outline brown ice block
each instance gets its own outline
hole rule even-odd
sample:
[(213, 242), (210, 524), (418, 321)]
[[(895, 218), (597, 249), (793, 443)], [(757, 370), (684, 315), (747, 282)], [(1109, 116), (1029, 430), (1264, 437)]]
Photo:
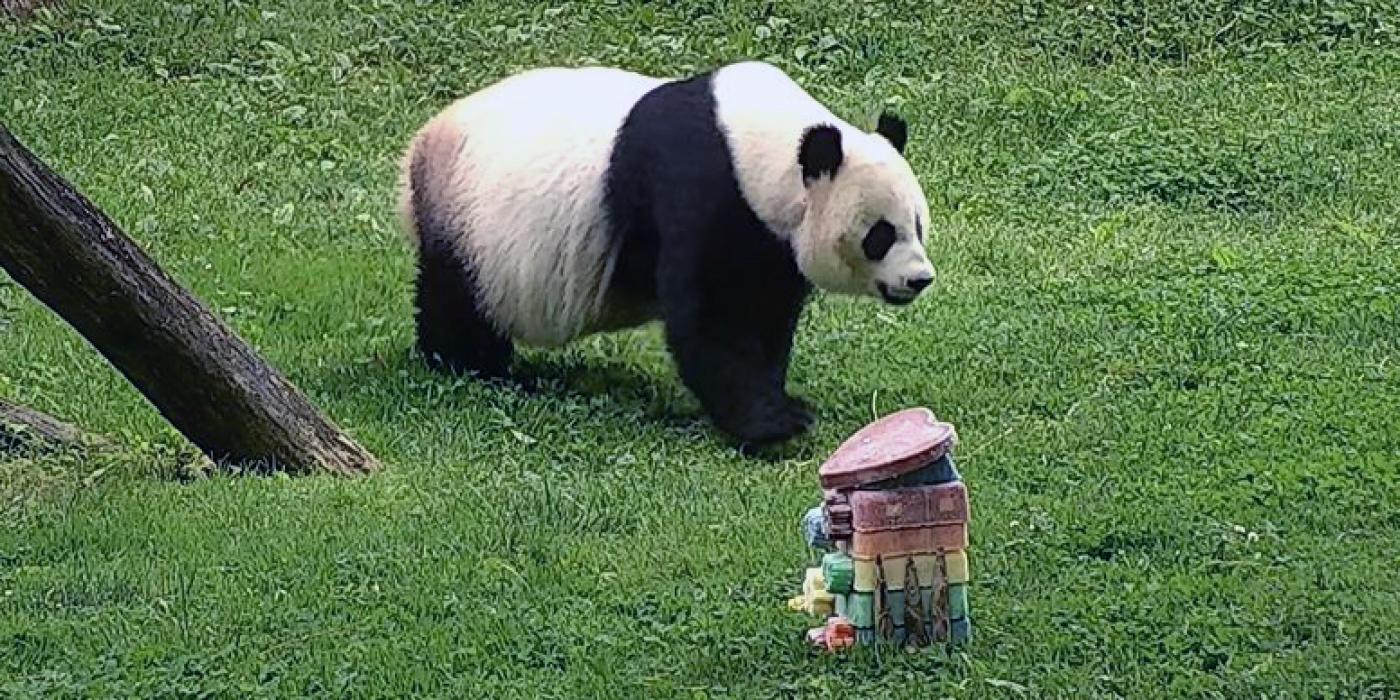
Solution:
[(938, 421), (932, 412), (925, 408), (914, 408), (897, 412), (868, 425), (847, 439), (819, 469), (820, 484), (827, 489), (848, 489), (897, 477), (928, 465), (942, 457), (956, 443), (956, 432), (951, 424)]
[(964, 523), (968, 521), (969, 513), (967, 490), (961, 481), (942, 484), (873, 491), (852, 491), (849, 496), (854, 531), (869, 532), (893, 529)]
[(966, 549), (968, 545), (967, 527), (965, 523), (916, 528), (888, 530), (869, 532), (856, 531), (852, 538), (852, 556), (862, 559), (872, 558), (877, 555), (892, 557), (901, 555), (943, 552)]

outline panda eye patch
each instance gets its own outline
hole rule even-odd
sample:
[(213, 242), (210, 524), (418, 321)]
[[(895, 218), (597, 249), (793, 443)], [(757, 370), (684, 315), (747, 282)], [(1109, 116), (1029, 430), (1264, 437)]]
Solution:
[(862, 248), (866, 258), (872, 261), (882, 260), (896, 241), (896, 233), (894, 227), (888, 222), (882, 219), (871, 228), (862, 242)]

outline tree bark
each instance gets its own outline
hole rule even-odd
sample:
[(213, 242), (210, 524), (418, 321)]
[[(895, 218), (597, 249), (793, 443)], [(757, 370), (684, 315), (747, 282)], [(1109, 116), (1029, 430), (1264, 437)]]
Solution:
[(74, 426), (43, 413), (0, 398), (0, 452), (31, 445), (68, 447), (89, 445), (106, 447), (107, 441), (97, 436), (86, 434)]
[(0, 0), (0, 14), (6, 14), (19, 19), (23, 19), (27, 18), (39, 7), (46, 5), (54, 4), (54, 0)]
[(345, 475), (377, 469), (376, 459), (312, 407), (305, 397), (195, 298), (179, 286), (101, 212), (28, 151), (0, 123), (0, 267), (77, 330), (151, 402), (167, 420), (214, 461), (258, 469), (308, 470), (318, 467)]

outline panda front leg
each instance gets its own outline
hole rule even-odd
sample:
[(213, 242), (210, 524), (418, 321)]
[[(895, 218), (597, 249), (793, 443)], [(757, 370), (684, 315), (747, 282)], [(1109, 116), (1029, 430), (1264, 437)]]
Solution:
[(804, 430), (815, 421), (810, 406), (802, 399), (788, 393), (786, 387), (793, 345), (799, 319), (806, 300), (807, 290), (805, 285), (799, 282), (787, 290), (788, 294), (774, 295), (771, 288), (765, 306), (766, 314), (757, 328), (766, 356), (766, 361), (776, 374), (774, 380), (785, 398), (787, 409), (792, 415), (793, 420), (801, 424)]
[(728, 287), (725, 294), (706, 294), (703, 286), (686, 284), (677, 277), (663, 280), (659, 286), (668, 345), (675, 360), (683, 383), (695, 394), (717, 427), (746, 444), (761, 445), (785, 441), (807, 430), (813, 419), (803, 405), (785, 392), (785, 381), (796, 311), (791, 322), (773, 318), (771, 306), (752, 302), (756, 297)]

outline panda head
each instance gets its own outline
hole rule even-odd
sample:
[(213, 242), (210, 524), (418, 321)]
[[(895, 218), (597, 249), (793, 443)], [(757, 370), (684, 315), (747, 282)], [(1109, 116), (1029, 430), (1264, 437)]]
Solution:
[(911, 303), (934, 280), (934, 269), (925, 251), (924, 236), (929, 223), (928, 204), (917, 180), (902, 154), (908, 135), (904, 121), (885, 113), (872, 133), (820, 123), (807, 128), (801, 138), (798, 157), (807, 205), (793, 244), (801, 271), (815, 286), (836, 293), (872, 296), (894, 306)]

